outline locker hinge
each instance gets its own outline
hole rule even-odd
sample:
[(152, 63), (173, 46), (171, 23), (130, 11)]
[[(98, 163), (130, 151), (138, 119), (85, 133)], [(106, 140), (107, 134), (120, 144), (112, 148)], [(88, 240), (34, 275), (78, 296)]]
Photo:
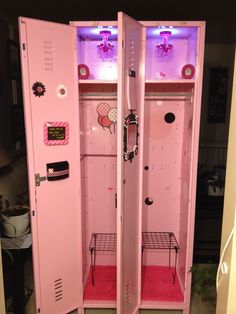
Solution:
[(35, 216), (35, 210), (32, 210), (32, 216)]
[(124, 46), (124, 39), (122, 42), (122, 49)]
[(36, 186), (40, 186), (41, 181), (46, 181), (46, 177), (45, 176), (41, 177), (40, 178), (40, 174), (36, 173), (38, 174), (35, 174), (35, 184)]
[(40, 313), (41, 312), (39, 307), (37, 310), (37, 313)]
[(115, 193), (115, 208), (117, 208), (117, 193)]
[(24, 42), (22, 45), (23, 50), (26, 50), (26, 44)]

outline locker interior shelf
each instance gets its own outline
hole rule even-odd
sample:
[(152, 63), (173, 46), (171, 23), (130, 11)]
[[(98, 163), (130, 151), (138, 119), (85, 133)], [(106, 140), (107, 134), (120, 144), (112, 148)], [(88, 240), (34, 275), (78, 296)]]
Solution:
[(116, 252), (116, 246), (117, 242), (116, 238), (117, 238), (115, 233), (92, 233), (89, 248), (91, 255), (91, 261), (92, 279), (92, 283), (94, 286), (94, 273), (96, 262), (96, 253), (97, 251), (110, 252)]
[(152, 249), (150, 250), (157, 249), (165, 249), (169, 250), (169, 269), (171, 265), (171, 251), (174, 250), (175, 252), (174, 270), (173, 279), (173, 284), (175, 284), (176, 275), (177, 255), (179, 250), (179, 246), (175, 236), (173, 232), (142, 232), (142, 253), (143, 253), (145, 249)]
[[(173, 279), (173, 283), (175, 283), (176, 274), (177, 254), (179, 249), (179, 245), (173, 232), (142, 232), (142, 254), (145, 249), (169, 249), (169, 269), (171, 265), (171, 251), (174, 250), (175, 252), (174, 270)], [(92, 280), (94, 286), (94, 271), (96, 263), (96, 252), (100, 251), (107, 252), (116, 252), (117, 246), (117, 238), (116, 233), (92, 233), (89, 248), (91, 255)]]

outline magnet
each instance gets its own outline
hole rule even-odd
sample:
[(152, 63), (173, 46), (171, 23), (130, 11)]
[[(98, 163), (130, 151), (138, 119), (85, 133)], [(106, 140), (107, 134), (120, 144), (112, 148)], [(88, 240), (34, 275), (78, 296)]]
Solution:
[(38, 82), (38, 81), (34, 83), (32, 87), (33, 93), (37, 98), (37, 96), (39, 97), (44, 96), (44, 94), (46, 91), (45, 85), (40, 82)]
[(56, 89), (56, 93), (58, 97), (63, 99), (66, 98), (68, 94), (68, 90), (66, 86), (62, 84), (59, 84)]
[(153, 204), (153, 199), (151, 197), (147, 197), (145, 200), (145, 204), (149, 206)]
[(79, 64), (78, 67), (78, 73), (79, 79), (88, 79), (90, 74), (90, 72), (88, 66), (84, 64)]
[(69, 140), (69, 124), (66, 122), (46, 122), (44, 125), (44, 144), (47, 145), (64, 145), (68, 144)]
[(191, 64), (186, 64), (182, 69), (182, 75), (184, 79), (192, 79), (194, 77), (195, 71), (195, 67)]

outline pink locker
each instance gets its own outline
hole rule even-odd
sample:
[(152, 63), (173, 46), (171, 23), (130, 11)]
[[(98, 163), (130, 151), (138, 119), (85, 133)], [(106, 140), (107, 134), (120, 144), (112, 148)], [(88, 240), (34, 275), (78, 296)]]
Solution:
[(70, 26), (24, 18), (19, 18), (28, 159), (35, 284), (38, 314), (67, 313), (76, 308), (82, 314), (86, 308), (115, 308), (118, 314), (133, 314), (142, 309), (162, 309), (179, 310), (189, 314), (192, 256), (198, 143), (205, 26), (203, 22), (138, 22), (119, 12), (118, 21), (88, 22), (71, 22)]

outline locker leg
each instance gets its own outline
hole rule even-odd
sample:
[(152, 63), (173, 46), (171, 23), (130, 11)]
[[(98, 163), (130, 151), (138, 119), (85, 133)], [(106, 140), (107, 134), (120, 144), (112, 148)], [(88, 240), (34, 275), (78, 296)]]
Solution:
[(78, 310), (78, 314), (84, 314), (84, 308), (78, 308), (77, 312)]

